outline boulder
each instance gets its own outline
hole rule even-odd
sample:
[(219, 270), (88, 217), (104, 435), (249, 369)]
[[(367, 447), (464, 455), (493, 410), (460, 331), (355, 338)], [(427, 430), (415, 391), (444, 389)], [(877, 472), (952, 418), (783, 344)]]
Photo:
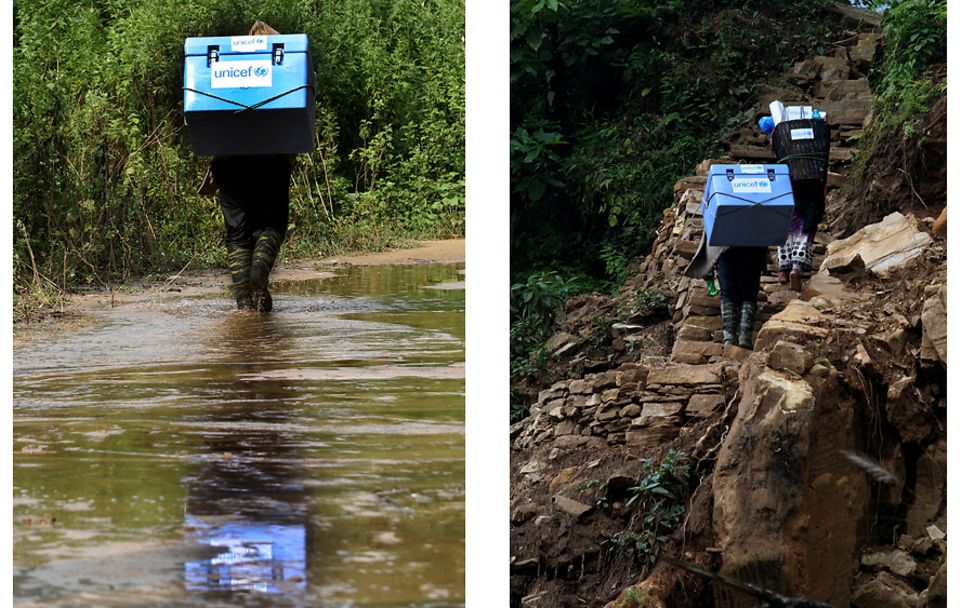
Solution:
[(680, 402), (664, 402), (650, 401), (642, 403), (642, 409), (639, 417), (632, 421), (633, 426), (648, 426), (653, 418), (676, 416), (680, 415), (684, 409), (684, 404)]
[[(871, 98), (847, 98), (839, 100), (823, 100), (822, 107), (827, 113), (829, 123), (835, 125), (853, 125), (857, 126), (866, 124), (873, 108), (873, 102)], [(830, 150), (830, 159), (835, 160), (844, 160), (834, 156)]]
[(859, 63), (871, 63), (875, 60), (878, 45), (879, 35), (875, 33), (860, 33), (857, 45), (849, 49), (849, 58), (852, 62)]
[(925, 404), (915, 386), (915, 380), (913, 376), (900, 378), (891, 384), (887, 390), (887, 398), (884, 406), (888, 419), (904, 442), (918, 444), (923, 442), (934, 430), (936, 423), (931, 407)]
[(571, 381), (569, 385), (569, 393), (573, 395), (582, 394), (591, 394), (594, 390), (594, 384), (592, 380), (586, 379), (579, 379)]
[(771, 370), (767, 370), (759, 375), (757, 379), (757, 397), (761, 402), (762, 406), (776, 407), (784, 413), (792, 413), (813, 408), (815, 404), (815, 398), (812, 388), (802, 379), (789, 377)]
[(880, 572), (874, 576), (867, 579), (856, 587), (852, 596), (852, 607), (857, 608), (915, 608), (918, 604), (918, 595), (911, 586), (887, 572)]
[(711, 341), (700, 341), (678, 340), (674, 344), (671, 355), (672, 360), (678, 363), (697, 364), (706, 363), (710, 357), (716, 357), (722, 354), (723, 349), (721, 344)]
[(713, 341), (714, 330), (694, 324), (688, 321), (682, 324), (677, 334), (677, 340), (698, 341)]
[(770, 353), (768, 359), (768, 366), (774, 370), (783, 371), (789, 371), (801, 376), (807, 371), (810, 363), (810, 356), (802, 346), (785, 340), (780, 340), (775, 344)]
[[(851, 474), (839, 450), (853, 448), (860, 435), (851, 423), (860, 407), (855, 397), (845, 391), (839, 379), (824, 380), (814, 392), (805, 382), (765, 368), (757, 357), (751, 357), (741, 366), (738, 412), (721, 444), (713, 475), (713, 546), (722, 547), (721, 573), (775, 589), (801, 589), (803, 595), (838, 606), (848, 606), (853, 579), (860, 557), (860, 527), (866, 523), (871, 494), (870, 481), (860, 474)], [(746, 604), (744, 597), (735, 595), (715, 604), (721, 608), (754, 605), (753, 597)]]
[(945, 493), (947, 486), (947, 446), (946, 439), (942, 438), (937, 442), (931, 445), (918, 458), (916, 466), (916, 480), (914, 488), (915, 498), (906, 516), (907, 531), (913, 535), (930, 534), (926, 530), (932, 522), (943, 524), (946, 519), (944, 514), (946, 510)]
[(757, 335), (755, 342), (755, 350), (762, 350), (783, 339), (798, 344), (803, 344), (826, 338), (832, 323), (833, 317), (816, 309), (812, 304), (801, 300), (793, 300), (780, 312), (771, 317), (761, 328)]
[(710, 415), (724, 405), (724, 399), (723, 395), (713, 394), (698, 394), (690, 397), (686, 410), (687, 415), (693, 417), (705, 417)]
[[(676, 417), (656, 417), (646, 420), (648, 424), (644, 426), (633, 423), (625, 433), (625, 441), (628, 447), (636, 449), (644, 449), (657, 447), (677, 437), (680, 429), (680, 419)], [(640, 417), (635, 420), (642, 420)]]
[(888, 551), (877, 551), (864, 554), (860, 561), (863, 566), (884, 568), (901, 577), (910, 577), (916, 572), (917, 564), (910, 554), (899, 549)]
[(572, 466), (561, 470), (549, 483), (548, 488), (548, 492), (553, 492), (559, 487), (571, 481), (578, 468), (577, 466)]
[(947, 564), (945, 560), (929, 580), (928, 588), (921, 595), (921, 601), (920, 605), (924, 608), (947, 608)]
[(575, 338), (573, 335), (563, 332), (557, 332), (545, 342), (545, 349), (549, 352), (556, 352), (568, 343), (572, 342)]
[(846, 289), (844, 284), (839, 278), (823, 274), (814, 274), (805, 282), (802, 293), (803, 299), (808, 300), (820, 296), (835, 301), (847, 300), (853, 298), (855, 294)]
[(881, 222), (867, 226), (847, 238), (835, 241), (829, 244), (827, 249), (828, 253), (822, 264), (823, 269), (846, 266), (852, 263), (856, 256), (861, 257), (864, 267), (882, 276), (920, 256), (932, 240), (929, 234), (919, 230), (916, 219), (912, 216), (908, 217), (896, 212), (885, 217)]
[[(867, 79), (863, 78), (861, 79), (830, 81), (821, 81), (816, 84), (815, 93), (817, 97), (824, 98), (825, 101), (837, 101), (849, 99), (868, 100), (872, 101), (873, 95)], [(829, 116), (830, 122), (833, 117)]]
[(526, 503), (528, 504), (519, 505), (514, 508), (511, 514), (511, 521), (516, 527), (534, 518), (540, 511), (538, 505), (531, 503)]
[(572, 499), (561, 495), (557, 495), (552, 499), (557, 508), (570, 515), (577, 518), (581, 518), (592, 510), (592, 506)]
[(688, 385), (711, 384), (720, 384), (722, 380), (722, 368), (718, 363), (709, 365), (677, 365), (649, 370), (646, 380), (646, 385)]
[(921, 351), (921, 358), (928, 361), (939, 361), (947, 365), (947, 330), (946, 285), (941, 284), (933, 293), (925, 299), (921, 316), (923, 332)]

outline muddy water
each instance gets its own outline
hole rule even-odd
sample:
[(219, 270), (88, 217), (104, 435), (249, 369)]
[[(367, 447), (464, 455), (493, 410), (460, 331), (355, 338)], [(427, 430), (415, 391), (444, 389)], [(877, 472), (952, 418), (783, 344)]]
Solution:
[(327, 280), (274, 284), (275, 310), (270, 316), (234, 312), (225, 298), (174, 298), (134, 303), (97, 314), (94, 323), (74, 332), (50, 335), (14, 346), (14, 592), (18, 605), (71, 606), (454, 606), (463, 604), (464, 506), (463, 475), (463, 289), (458, 265), (352, 267)]

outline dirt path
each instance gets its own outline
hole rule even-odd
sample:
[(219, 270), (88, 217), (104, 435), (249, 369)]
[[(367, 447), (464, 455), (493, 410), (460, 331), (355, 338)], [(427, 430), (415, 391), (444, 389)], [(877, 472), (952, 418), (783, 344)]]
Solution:
[[(73, 329), (87, 324), (91, 313), (122, 305), (146, 303), (174, 297), (194, 297), (226, 290), (229, 283), (229, 276), (223, 267), (174, 274), (163, 280), (138, 280), (115, 287), (113, 291), (101, 290), (71, 295), (66, 304), (51, 315), (29, 323), (17, 323), (14, 327), (14, 341), (28, 339), (38, 333)], [(417, 241), (415, 247), (400, 248), (374, 253), (353, 253), (321, 259), (306, 259), (286, 261), (275, 268), (270, 281), (299, 281), (324, 279), (334, 276), (332, 270), (343, 267), (356, 266), (440, 263), (462, 263), (465, 259), (465, 239)]]

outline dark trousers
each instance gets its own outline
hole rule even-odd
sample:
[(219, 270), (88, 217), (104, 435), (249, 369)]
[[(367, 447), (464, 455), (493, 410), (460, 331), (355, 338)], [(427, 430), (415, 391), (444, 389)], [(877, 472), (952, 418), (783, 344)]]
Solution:
[(277, 231), (283, 237), (287, 230), (289, 214), (289, 193), (291, 166), (290, 157), (283, 155), (269, 156), (251, 156), (217, 157), (211, 163), (214, 179), (219, 189), (219, 200), (225, 221), (227, 246), (236, 245), (252, 250), (256, 237), (269, 228)]
[(737, 305), (747, 302), (756, 303), (758, 291), (760, 287), (760, 277), (767, 264), (767, 255), (768, 251), (766, 247), (730, 247), (720, 255), (716, 264), (722, 299), (727, 299)]

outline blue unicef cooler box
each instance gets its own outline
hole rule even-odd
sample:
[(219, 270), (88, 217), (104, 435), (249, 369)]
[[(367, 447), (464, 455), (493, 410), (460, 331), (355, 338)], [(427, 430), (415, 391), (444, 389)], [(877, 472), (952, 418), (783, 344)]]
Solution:
[(308, 152), (314, 149), (315, 97), (315, 77), (308, 54), (308, 40), (305, 34), (283, 35), (187, 38), (185, 42), (184, 85), (184, 118), (194, 152), (204, 155), (290, 154)]
[(784, 244), (794, 208), (794, 201), (788, 168), (786, 164), (751, 165), (739, 164), (711, 165), (709, 172), (702, 205), (705, 229), (709, 246), (767, 246)]

